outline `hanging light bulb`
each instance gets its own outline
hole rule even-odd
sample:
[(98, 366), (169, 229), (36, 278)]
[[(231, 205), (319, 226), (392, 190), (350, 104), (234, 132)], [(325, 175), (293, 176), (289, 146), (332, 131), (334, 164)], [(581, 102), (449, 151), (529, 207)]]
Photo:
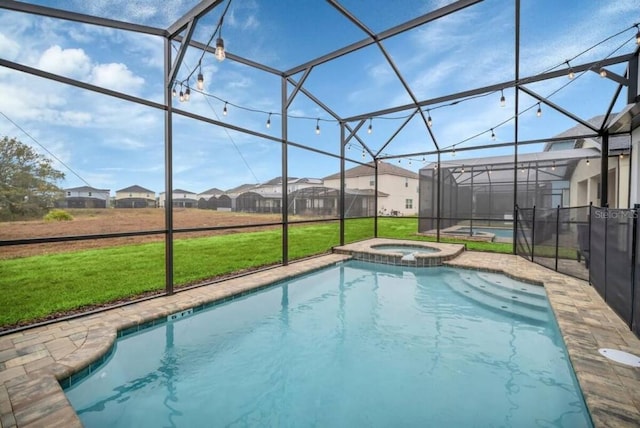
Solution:
[(464, 163), (461, 168), (461, 172), (464, 173), (465, 171)]
[(225, 102), (223, 110), (223, 115), (226, 116), (228, 112), (227, 107), (227, 102)]
[(493, 128), (491, 128), (491, 136), (492, 140), (495, 140), (496, 138), (496, 136), (494, 132)]
[(372, 118), (370, 118), (370, 120), (367, 132), (369, 133), (367, 134), (371, 134), (372, 132)]
[(506, 105), (506, 99), (503, 93), (503, 91), (501, 88), (501, 95), (500, 102), (500, 106), (503, 107)]
[(537, 117), (541, 117), (542, 113), (541, 106), (539, 102), (538, 104), (538, 108), (536, 114)]
[(437, 170), (438, 168), (438, 163), (435, 163), (434, 168), (434, 170)]
[(588, 157), (586, 160), (586, 165), (589, 166), (590, 164), (590, 160)]
[(185, 96), (182, 90), (182, 87), (179, 93), (179, 100), (180, 102), (184, 102), (185, 100)]
[(524, 173), (525, 173), (525, 168), (523, 163), (521, 166), (521, 172)]
[(408, 164), (410, 166), (412, 165), (412, 161), (410, 158)]
[(197, 77), (197, 86), (198, 90), (202, 91), (204, 87), (204, 78), (202, 73), (200, 71)]
[(422, 158), (422, 159), (423, 164), (426, 160), (424, 155)]
[(490, 166), (488, 172), (489, 176), (492, 172), (492, 166)]
[(190, 99), (190, 94), (191, 92), (189, 87), (187, 87), (184, 94), (184, 101), (189, 101)]
[(172, 96), (175, 97), (177, 96), (177, 91), (176, 86), (175, 84), (172, 90)]
[(622, 151), (619, 155), (619, 157), (621, 160), (624, 156), (624, 154)]
[(453, 145), (452, 156), (453, 157), (455, 157), (455, 145)]
[(365, 151), (363, 148), (362, 154), (362, 158), (365, 159), (366, 155)]
[(569, 79), (573, 79), (575, 76), (575, 74), (568, 60), (567, 59), (566, 63), (569, 68), (569, 72), (568, 75)]
[(555, 171), (555, 161), (553, 161), (552, 164), (552, 169), (551, 167), (552, 171)]
[(599, 71), (599, 75), (603, 78), (607, 77), (607, 73), (606, 69), (602, 68)]
[(315, 131), (315, 132), (318, 136), (320, 134), (319, 119), (318, 117)]
[(398, 164), (401, 164), (401, 159), (398, 159)]
[(432, 127), (432, 119), (430, 115), (430, 110), (427, 110), (428, 114), (427, 123), (428, 127)]
[(218, 61), (222, 62), (225, 58), (226, 57), (223, 38), (219, 37), (216, 42), (215, 56)]
[(269, 128), (270, 128), (271, 124), (271, 120), (270, 120), (272, 113), (269, 113), (268, 118), (266, 123), (266, 127)]

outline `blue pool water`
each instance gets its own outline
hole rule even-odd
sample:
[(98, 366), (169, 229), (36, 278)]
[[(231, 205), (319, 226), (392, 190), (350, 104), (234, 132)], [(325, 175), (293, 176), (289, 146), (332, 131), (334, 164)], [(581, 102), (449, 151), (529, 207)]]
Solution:
[[(494, 234), (498, 238), (504, 238), (513, 239), (513, 228), (491, 228), (473, 227), (473, 233), (481, 232), (486, 233), (490, 233)], [(470, 233), (470, 227), (460, 227), (453, 233)]]
[(204, 426), (357, 427), (425, 426), (440, 427), (531, 427), (588, 427), (592, 425), (542, 288), (494, 274), (448, 268), (410, 268), (351, 261), (293, 279), (260, 292), (120, 338), (109, 360), (90, 375), (65, 390), (85, 427), (187, 427)]

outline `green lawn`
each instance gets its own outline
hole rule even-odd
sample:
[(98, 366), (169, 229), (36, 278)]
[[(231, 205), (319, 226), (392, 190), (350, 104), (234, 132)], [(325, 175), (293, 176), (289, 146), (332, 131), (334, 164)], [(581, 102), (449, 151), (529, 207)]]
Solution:
[[(0, 291), (2, 298), (0, 317), (0, 326), (9, 326), (43, 319), (55, 314), (137, 296), (149, 292), (164, 290), (164, 243), (148, 243), (49, 255), (0, 260)], [(276, 230), (213, 236), (204, 238), (177, 239), (174, 244), (174, 284), (185, 285), (239, 271), (281, 262), (282, 231)], [(288, 245), (290, 260), (330, 251), (333, 246), (339, 245), (339, 222), (293, 225), (289, 228)], [(435, 239), (416, 236), (417, 219), (399, 218), (380, 218), (378, 236), (429, 241)], [(372, 237), (374, 232), (372, 218), (345, 221), (345, 242), (352, 242)], [(449, 239), (441, 242), (465, 243), (470, 250), (511, 253), (511, 244), (457, 241)]]

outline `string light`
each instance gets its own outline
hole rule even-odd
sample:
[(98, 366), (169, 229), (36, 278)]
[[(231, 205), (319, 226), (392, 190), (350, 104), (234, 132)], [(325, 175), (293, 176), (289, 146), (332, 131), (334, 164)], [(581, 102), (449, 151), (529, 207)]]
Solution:
[(225, 102), (223, 110), (223, 115), (226, 116), (227, 116), (228, 112), (227, 105), (229, 103)]
[(201, 70), (200, 70), (197, 76), (197, 86), (198, 90), (202, 91), (204, 88), (204, 78), (202, 73)]
[(569, 62), (569, 60), (567, 60), (566, 63), (569, 68), (569, 72), (568, 75), (569, 79), (573, 79), (575, 76), (575, 74)]
[(552, 169), (551, 167), (552, 171), (555, 171), (555, 161), (552, 161)]
[(224, 40), (220, 37), (219, 37), (216, 42), (215, 56), (218, 61), (222, 62), (225, 58), (226, 57), (224, 45)]
[(432, 127), (432, 123), (433, 123), (432, 119), (430, 115), (430, 110), (427, 110), (428, 115), (427, 122), (428, 127)]
[(451, 156), (454, 157), (455, 157), (456, 152), (455, 151), (455, 145), (454, 143), (452, 152)]
[(525, 171), (524, 162), (521, 166), (521, 171), (524, 175)]
[(607, 77), (607, 73), (606, 69), (602, 68), (599, 71), (599, 75), (603, 78)]
[(362, 158), (365, 159), (366, 155), (365, 150), (363, 147), (362, 154)]
[(542, 113), (540, 101), (538, 104), (538, 108), (536, 114), (537, 117), (541, 117)]
[(191, 92), (189, 87), (187, 87), (184, 94), (184, 101), (186, 101), (186, 102), (190, 100), (190, 94)]
[(184, 93), (182, 89), (182, 84), (179, 92), (179, 100), (180, 102), (184, 102), (185, 101), (185, 97)]
[(590, 164), (590, 160), (588, 157), (586, 160), (586, 165), (589, 166)]
[(465, 171), (464, 163), (461, 168), (461, 173), (464, 173)]
[(491, 137), (493, 141), (494, 140), (496, 139), (496, 136), (494, 132), (493, 128), (490, 129), (491, 133)]
[(619, 157), (621, 160), (624, 156), (624, 154), (622, 151), (619, 155)]
[(492, 171), (492, 165), (490, 165), (488, 170), (488, 174), (491, 175)]
[(317, 122), (315, 132), (318, 136), (320, 133), (319, 120), (320, 120), (318, 117)]
[(271, 117), (272, 113), (269, 113), (269, 114), (266, 124), (266, 128), (270, 128), (271, 124)]
[(501, 92), (500, 105), (501, 107), (505, 107), (506, 103), (506, 99), (504, 95), (503, 91), (501, 88)]
[(175, 98), (177, 96), (177, 92), (176, 85), (174, 85), (172, 91), (172, 96)]
[(369, 124), (367, 132), (369, 133), (367, 134), (371, 134), (372, 132), (372, 118), (370, 118)]

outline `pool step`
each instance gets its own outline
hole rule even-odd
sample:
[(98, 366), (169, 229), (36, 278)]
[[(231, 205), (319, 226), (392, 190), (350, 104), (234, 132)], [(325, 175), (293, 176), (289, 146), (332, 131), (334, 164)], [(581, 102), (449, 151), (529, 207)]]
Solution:
[(490, 277), (484, 277), (480, 276), (475, 272), (460, 272), (461, 279), (465, 282), (472, 288), (481, 293), (489, 295), (504, 302), (510, 302), (516, 305), (524, 306), (536, 309), (546, 310), (547, 304), (544, 294), (535, 294), (525, 286), (531, 286), (528, 284), (522, 284), (503, 276), (497, 275)]
[(513, 279), (501, 274), (486, 272), (477, 272), (476, 275), (486, 281), (495, 286), (504, 288), (517, 293), (522, 294), (529, 295), (543, 300), (547, 299), (545, 288), (540, 285), (529, 284)]
[(456, 292), (466, 298), (472, 300), (476, 303), (488, 309), (502, 313), (510, 317), (518, 318), (536, 324), (544, 324), (548, 322), (549, 318), (549, 313), (546, 306), (539, 306), (525, 305), (513, 302), (518, 299), (509, 300), (505, 300), (503, 296), (497, 296), (484, 289), (470, 285), (469, 281), (457, 274), (452, 274), (445, 277), (446, 283)]

